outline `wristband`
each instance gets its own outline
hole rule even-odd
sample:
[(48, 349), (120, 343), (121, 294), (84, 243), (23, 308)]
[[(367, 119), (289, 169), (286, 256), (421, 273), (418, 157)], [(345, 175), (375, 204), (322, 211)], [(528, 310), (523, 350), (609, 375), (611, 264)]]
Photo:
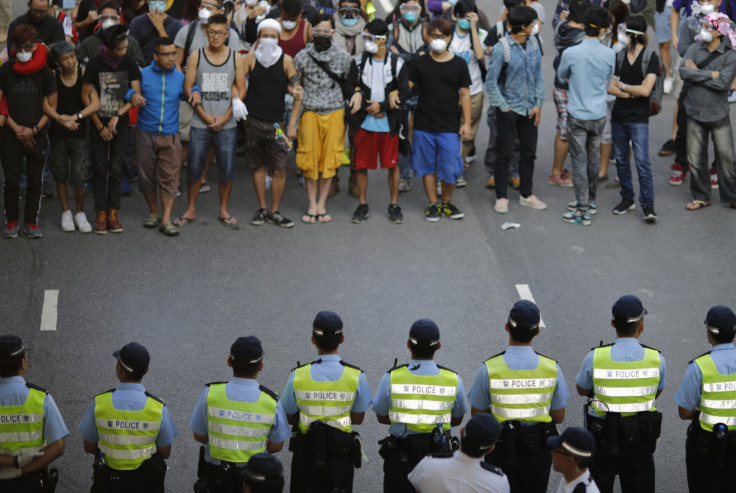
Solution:
[(191, 89), (190, 92), (190, 93), (195, 92), (195, 91), (200, 93), (201, 96), (201, 90), (197, 84), (194, 84)]
[(132, 95), (136, 94), (136, 92), (134, 89), (130, 88), (126, 93), (124, 99), (124, 101), (127, 103), (131, 101)]

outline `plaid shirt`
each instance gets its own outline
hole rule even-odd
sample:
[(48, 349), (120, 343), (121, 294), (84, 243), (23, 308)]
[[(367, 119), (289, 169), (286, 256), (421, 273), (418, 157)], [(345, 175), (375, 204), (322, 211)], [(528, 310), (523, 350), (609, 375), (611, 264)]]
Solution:
[(328, 75), (317, 63), (314, 58), (326, 63), (328, 68), (336, 75), (346, 77), (349, 69), (351, 59), (348, 53), (333, 43), (328, 50), (321, 52), (315, 51), (313, 42), (311, 42), (298, 53), (294, 60), (296, 71), (304, 89), (303, 109), (321, 114), (327, 114), (344, 108), (344, 98), (341, 86)]

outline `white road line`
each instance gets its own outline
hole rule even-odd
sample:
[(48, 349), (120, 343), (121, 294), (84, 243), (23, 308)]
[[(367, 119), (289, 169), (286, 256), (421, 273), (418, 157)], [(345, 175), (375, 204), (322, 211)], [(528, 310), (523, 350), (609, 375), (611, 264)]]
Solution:
[[(535, 301), (528, 284), (516, 284), (515, 286), (520, 298), (523, 300), (528, 300), (536, 304), (536, 301)], [(540, 328), (547, 328), (543, 320), (540, 315)]]
[(58, 290), (44, 290), (44, 301), (43, 305), (40, 329), (42, 331), (56, 331), (57, 322)]

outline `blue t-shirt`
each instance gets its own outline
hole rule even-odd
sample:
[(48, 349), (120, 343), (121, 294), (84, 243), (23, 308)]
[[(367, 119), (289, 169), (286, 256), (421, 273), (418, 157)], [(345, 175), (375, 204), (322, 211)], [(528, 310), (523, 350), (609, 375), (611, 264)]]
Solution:
[[(679, 388), (673, 399), (677, 405), (687, 410), (695, 410), (700, 404), (702, 388), (702, 373), (699, 366), (694, 361), (689, 364)], [(724, 344), (718, 344), (711, 349), (710, 354), (714, 362), (719, 373), (725, 375), (736, 374), (736, 348), (733, 343), (728, 343)]]
[[(43, 436), (46, 444), (50, 444), (70, 435), (56, 404), (50, 394), (46, 394), (44, 401), (44, 419)], [(23, 377), (19, 376), (4, 378), (0, 378), (0, 407), (5, 406), (16, 406), (24, 404), (26, 402), (30, 389), (26, 386), (26, 382)], [(0, 440), (0, 449), (3, 449), (3, 444)]]

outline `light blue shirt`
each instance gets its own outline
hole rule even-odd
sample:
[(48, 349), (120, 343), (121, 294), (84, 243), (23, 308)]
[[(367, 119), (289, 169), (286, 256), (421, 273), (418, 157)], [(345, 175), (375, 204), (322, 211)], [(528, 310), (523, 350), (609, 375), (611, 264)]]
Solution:
[[(390, 371), (383, 376), (376, 393), (373, 408), (374, 412), (378, 415), (385, 416), (389, 416), (389, 409), (392, 408), (391, 399)], [(408, 366), (409, 372), (412, 374), (426, 376), (434, 376), (439, 375), (440, 369), (433, 360), (411, 360)], [(458, 376), (457, 391), (451, 414), (453, 418), (463, 417), (467, 410), (467, 404), (464, 395), (464, 386), (459, 374)], [(389, 428), (389, 432), (393, 437), (402, 438), (418, 432), (407, 429), (406, 425), (402, 423), (392, 423)]]
[[(689, 365), (683, 378), (683, 380), (674, 398), (675, 403), (679, 406), (687, 410), (693, 410), (699, 407), (701, 398), (702, 386), (702, 373), (698, 365), (693, 361)], [(718, 344), (711, 349), (710, 354), (719, 373), (723, 375), (731, 375), (736, 374), (736, 348), (733, 343), (728, 343), (724, 344)]]
[(501, 85), (499, 80), (504, 64), (504, 48), (500, 41), (491, 52), (486, 79), (486, 90), (489, 96), (490, 104), (504, 111), (509, 109), (522, 116), (530, 115), (534, 107), (542, 107), (545, 91), (544, 80), (541, 65), (541, 51), (535, 38), (531, 38), (526, 41), (523, 46), (516, 43), (508, 32), (505, 37), (510, 45), (510, 52), (511, 56), (506, 68), (505, 80)]
[[(112, 393), (112, 402), (113, 406), (116, 410), (139, 411), (143, 409), (148, 399), (143, 385), (135, 383), (120, 383), (116, 389)], [(156, 441), (156, 447), (166, 447), (172, 444), (175, 437), (179, 435), (166, 406), (164, 406), (162, 410), (161, 426)], [(92, 443), (97, 443), (99, 439), (95, 416), (95, 401), (93, 400), (82, 419), (79, 426), (79, 430), (85, 440)]]
[[(70, 435), (56, 404), (50, 394), (46, 394), (44, 401), (44, 419), (43, 436), (46, 444), (50, 444)], [(15, 406), (22, 405), (26, 402), (30, 389), (26, 386), (26, 382), (23, 377), (19, 376), (4, 378), (0, 378), (0, 407), (7, 406)], [(0, 449), (3, 449), (3, 444), (0, 440)]]
[(584, 120), (598, 120), (606, 117), (607, 103), (607, 91), (614, 73), (616, 63), (614, 50), (605, 46), (596, 38), (587, 37), (579, 44), (568, 48), (563, 51), (557, 73), (558, 81), (568, 79), (569, 83), (567, 108), (570, 115), (577, 119)]
[[(533, 370), (539, 366), (539, 356), (534, 350), (532, 346), (509, 346), (502, 356), (507, 366), (512, 370)], [(469, 401), (472, 407), (485, 411), (490, 410), (491, 402), (490, 381), (487, 368), (485, 363), (480, 366), (468, 396)], [(570, 394), (560, 367), (556, 365), (558, 374), (550, 406), (551, 411), (565, 408), (566, 402), (569, 398)]]
[[(645, 355), (645, 348), (640, 344), (636, 338), (626, 337), (621, 337), (616, 339), (615, 343), (611, 347), (611, 359), (615, 362), (635, 362), (643, 360)], [(576, 379), (576, 384), (585, 389), (593, 389), (594, 385), (593, 380), (593, 366), (594, 350), (591, 350), (586, 356), (584, 360), (580, 371)], [(657, 389), (659, 391), (665, 388), (666, 384), (666, 364), (665, 359), (660, 353), (660, 378)], [(593, 416), (598, 416), (591, 407), (588, 413)]]
[[(225, 393), (227, 398), (232, 401), (243, 402), (246, 408), (248, 403), (256, 403), (262, 394), (256, 379), (233, 378), (225, 385)], [(208, 436), (207, 415), (207, 398), (210, 387), (206, 386), (203, 390), (190, 416), (189, 428), (198, 435)], [(291, 436), (291, 431), (281, 404), (277, 403), (274, 421), (268, 435), (268, 440), (272, 443), (281, 443)], [(221, 461), (212, 457), (209, 452), (209, 443), (205, 447), (205, 461), (218, 466)], [(244, 467), (245, 463), (238, 465)]]
[[(321, 360), (321, 363), (313, 363), (310, 369), (310, 375), (313, 380), (320, 382), (333, 382), (337, 381), (341, 378), (346, 367), (340, 363), (341, 359), (339, 355), (320, 355), (316, 361)], [(364, 373), (361, 372), (359, 378), (357, 392), (350, 411), (357, 413), (364, 413), (369, 409), (372, 403), (372, 396), (370, 388)], [(299, 411), (294, 392), (293, 381), (296, 373), (292, 370), (280, 401), (284, 412), (288, 415), (294, 415)]]

